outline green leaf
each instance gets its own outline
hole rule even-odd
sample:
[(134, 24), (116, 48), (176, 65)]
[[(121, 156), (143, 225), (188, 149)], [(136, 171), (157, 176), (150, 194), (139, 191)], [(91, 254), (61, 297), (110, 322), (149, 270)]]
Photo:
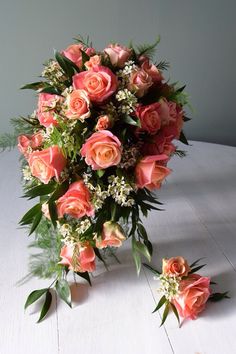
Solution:
[(25, 225), (30, 224), (34, 221), (33, 220), (37, 213), (38, 214), (41, 210), (41, 205), (42, 204), (38, 203), (29, 210), (28, 209), (28, 213), (27, 211), (19, 222), (20, 225)]
[(41, 93), (45, 93), (59, 95), (60, 97), (61, 93), (61, 92), (56, 89), (52, 86), (46, 86), (38, 91)]
[(71, 300), (71, 293), (70, 288), (68, 282), (64, 279), (60, 279), (62, 280), (57, 280), (56, 285), (56, 290), (60, 298), (65, 302), (66, 302), (69, 307), (72, 307)]
[(94, 246), (94, 251), (96, 255), (99, 259), (101, 261), (102, 261), (106, 269), (108, 269), (107, 265), (105, 261), (101, 255), (99, 249), (95, 247)]
[(38, 300), (42, 295), (46, 293), (48, 289), (46, 288), (43, 289), (35, 290), (29, 294), (29, 295), (25, 303), (24, 308), (25, 309), (29, 308), (27, 307), (29, 306)]
[(89, 274), (88, 272), (75, 272), (76, 274), (84, 279), (88, 282), (91, 287), (92, 285)]
[(137, 251), (137, 249), (135, 245), (136, 241), (137, 242), (134, 236), (132, 238), (132, 253), (136, 268), (137, 272), (137, 276), (138, 275), (140, 274), (141, 266), (141, 259), (140, 255)]
[(189, 145), (187, 138), (186, 139), (185, 135), (183, 131), (181, 131), (179, 139), (183, 144), (188, 145)]
[(47, 84), (47, 83), (42, 81), (40, 82), (36, 82), (24, 85), (24, 86), (20, 88), (20, 89), (24, 90), (22, 89), (27, 89), (36, 90), (36, 91), (40, 89), (43, 89)]
[(41, 310), (40, 316), (37, 322), (38, 323), (42, 321), (44, 319), (50, 308), (52, 300), (52, 295), (50, 291), (49, 290), (46, 292), (46, 296), (45, 301)]
[(203, 265), (201, 265), (191, 269), (192, 270), (188, 273), (191, 274), (192, 274), (203, 268), (203, 267), (207, 265), (205, 264)]
[(148, 238), (146, 230), (144, 226), (142, 225), (144, 224), (138, 223), (137, 226), (138, 226), (138, 230), (143, 239), (148, 240)]
[(58, 63), (66, 75), (71, 79), (73, 75), (77, 72), (80, 72), (80, 70), (78, 66), (69, 59), (60, 53), (56, 51), (55, 53), (55, 57)]
[(137, 127), (141, 127), (141, 124), (139, 119), (135, 120), (130, 116), (129, 115), (125, 115), (123, 119), (124, 122), (130, 125), (137, 126)]
[(52, 195), (51, 195), (49, 199), (49, 203), (53, 201), (55, 201), (61, 197), (61, 196), (65, 194), (68, 189), (69, 185), (68, 181), (64, 182), (62, 184), (58, 184)]
[(176, 90), (177, 93), (179, 93), (183, 91), (185, 89), (186, 85), (183, 86)]
[(56, 228), (57, 224), (56, 226), (56, 221), (58, 218), (57, 212), (57, 208), (55, 202), (53, 201), (49, 202), (48, 201), (49, 212), (51, 220), (52, 223), (55, 228)]
[(166, 302), (167, 300), (165, 296), (163, 295), (159, 301), (156, 307), (152, 312), (153, 313), (154, 313), (160, 309)]
[(190, 266), (190, 268), (194, 267), (196, 265), (198, 265), (196, 264), (200, 262), (199, 261), (204, 259), (207, 257), (202, 257), (193, 262)]
[(24, 195), (23, 197), (27, 197), (28, 199), (32, 199), (39, 196), (47, 195), (51, 193), (55, 190), (56, 185), (55, 182), (51, 182), (53, 183), (46, 184), (42, 184), (38, 186), (32, 188), (28, 190), (27, 191)]
[(140, 56), (145, 55), (149, 57), (149, 58), (153, 58), (152, 57), (155, 53), (156, 46), (159, 44), (160, 40), (160, 36), (158, 36), (156, 40), (153, 44), (145, 44), (137, 46), (137, 51), (138, 51), (137, 55)]
[(170, 303), (172, 309), (174, 314), (176, 317), (178, 321), (179, 326), (180, 324), (180, 320), (179, 315), (177, 309), (173, 303)]
[(147, 258), (150, 263), (151, 261), (151, 256), (148, 249), (146, 245), (139, 241), (137, 241), (134, 237), (133, 240), (133, 244), (135, 249), (145, 257)]
[(105, 170), (97, 170), (96, 172), (99, 178), (100, 178), (105, 174)]
[(81, 49), (80, 49), (82, 56), (82, 60), (83, 66), (85, 62), (89, 61), (90, 57), (86, 52)]
[(228, 295), (229, 292), (227, 291), (228, 292), (220, 293), (215, 293), (211, 294), (208, 300), (209, 301), (213, 302), (217, 302), (223, 300), (225, 298), (229, 299), (230, 297)]
[(166, 320), (169, 313), (169, 301), (167, 301), (165, 307), (163, 314), (162, 321), (160, 327), (164, 324)]
[(35, 215), (31, 228), (29, 234), (29, 236), (35, 231), (41, 220), (42, 216), (43, 215), (41, 209), (38, 213), (38, 214)]
[(149, 265), (145, 263), (142, 263), (144, 267), (145, 267), (151, 271), (154, 275), (158, 276), (162, 273), (160, 272)]

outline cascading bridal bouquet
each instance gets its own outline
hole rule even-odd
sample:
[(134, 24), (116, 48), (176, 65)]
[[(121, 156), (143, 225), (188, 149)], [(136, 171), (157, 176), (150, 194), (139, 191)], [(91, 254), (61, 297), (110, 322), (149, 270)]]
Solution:
[[(38, 95), (38, 103), (37, 108), (32, 115), (12, 120), (18, 140), (18, 147), (23, 156), (22, 162), (24, 185), (24, 196), (30, 199), (39, 198), (38, 202), (24, 215), (20, 222), (21, 226), (30, 226), (29, 234), (35, 233), (35, 240), (32, 245), (41, 249), (41, 253), (31, 257), (30, 268), (32, 274), (45, 278), (55, 279), (50, 287), (33, 291), (26, 300), (26, 308), (42, 296), (46, 297), (40, 316), (39, 321), (45, 317), (50, 306), (52, 297), (51, 293), (54, 288), (58, 294), (71, 307), (70, 289), (66, 277), (70, 271), (84, 278), (90, 283), (89, 272), (94, 272), (96, 257), (104, 262), (101, 250), (121, 246), (126, 238), (132, 237), (132, 252), (138, 274), (140, 270), (142, 255), (150, 261), (152, 254), (152, 246), (141, 220), (141, 214), (146, 216), (151, 209), (159, 210), (160, 203), (152, 191), (160, 188), (162, 183), (171, 171), (167, 166), (172, 155), (184, 156), (184, 152), (175, 147), (174, 139), (188, 144), (182, 129), (184, 123), (190, 119), (185, 116), (183, 108), (187, 103), (187, 97), (183, 87), (165, 81), (163, 73), (168, 67), (168, 63), (161, 61), (156, 65), (152, 60), (158, 40), (152, 45), (132, 46), (127, 47), (116, 44), (110, 44), (102, 51), (96, 51), (88, 40), (80, 39), (61, 52), (55, 52), (55, 59), (51, 59), (45, 64), (41, 81), (26, 85), (22, 89), (34, 89)], [(0, 139), (0, 147), (5, 147), (8, 143), (12, 144), (11, 136), (6, 135)], [(130, 225), (126, 235), (120, 223)]]

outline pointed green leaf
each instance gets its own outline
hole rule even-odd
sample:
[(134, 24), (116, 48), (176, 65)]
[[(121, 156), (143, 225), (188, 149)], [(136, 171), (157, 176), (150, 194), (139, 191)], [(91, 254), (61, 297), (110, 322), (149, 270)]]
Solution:
[(46, 296), (45, 301), (41, 310), (40, 316), (37, 322), (38, 323), (42, 321), (44, 319), (50, 308), (52, 300), (52, 295), (50, 291), (49, 290), (46, 292)]
[(205, 264), (203, 265), (201, 265), (191, 269), (192, 270), (188, 273), (191, 274), (192, 274), (203, 268), (203, 267), (207, 265)]
[(53, 201), (52, 201), (48, 203), (50, 217), (51, 219), (51, 221), (54, 227), (56, 228), (57, 224), (56, 226), (56, 220), (58, 219), (57, 210), (56, 203)]
[(133, 240), (133, 244), (136, 251), (140, 253), (147, 258), (150, 263), (151, 260), (151, 256), (148, 249), (146, 245), (142, 243), (141, 242), (134, 239)]
[(154, 275), (158, 276), (162, 273), (160, 272), (157, 270), (156, 270), (149, 265), (145, 263), (142, 263), (144, 267), (145, 267), (151, 271)]
[(27, 191), (24, 195), (23, 197), (28, 197), (26, 198), (32, 199), (39, 196), (47, 195), (51, 193), (55, 190), (56, 184), (55, 186), (55, 182), (51, 182), (53, 183), (46, 184), (42, 184), (38, 186), (32, 188), (28, 190)]
[(181, 131), (179, 139), (183, 144), (188, 145), (189, 145), (187, 138), (186, 139), (185, 135), (183, 131)]
[(108, 267), (105, 261), (101, 255), (99, 249), (95, 247), (94, 246), (94, 251), (96, 255), (99, 259), (101, 261), (102, 261), (106, 269), (108, 269)]
[(162, 318), (162, 321), (160, 327), (164, 324), (166, 320), (169, 313), (169, 303), (167, 300), (165, 307)]
[(41, 220), (42, 216), (43, 215), (41, 210), (38, 212), (39, 213), (35, 215), (30, 231), (29, 236), (35, 231)]
[(75, 272), (76, 274), (84, 279), (88, 282), (91, 287), (92, 285), (89, 274), (88, 272)]
[(180, 324), (180, 320), (179, 315), (177, 309), (173, 303), (170, 303), (172, 309), (174, 314), (176, 317), (178, 321), (179, 326)]
[(80, 50), (82, 54), (82, 60), (83, 66), (85, 62), (89, 61), (90, 57), (86, 52), (81, 49)]
[(61, 92), (57, 90), (57, 89), (52, 86), (46, 86), (38, 91), (41, 93), (45, 93), (59, 95), (60, 97), (61, 93)]
[(166, 302), (167, 300), (165, 296), (163, 295), (159, 301), (156, 307), (152, 312), (153, 313), (154, 313), (160, 309)]
[(220, 293), (215, 293), (211, 294), (208, 300), (209, 301), (213, 302), (217, 302), (223, 300), (225, 298), (229, 299), (230, 297), (228, 295), (229, 292), (227, 291), (228, 292)]
[(22, 218), (19, 222), (19, 224), (24, 225), (31, 224), (36, 214), (38, 214), (41, 210), (41, 205), (42, 204), (38, 203), (29, 210), (28, 211)]
[(24, 85), (24, 86), (19, 89), (23, 89), (21, 90), (25, 89), (31, 89), (36, 91), (45, 87), (46, 84), (47, 86), (47, 83), (40, 81), (42, 82), (36, 82)]
[(146, 230), (144, 226), (142, 225), (144, 224), (138, 223), (137, 226), (138, 226), (138, 230), (143, 239), (148, 240), (148, 238)]
[(49, 201), (50, 202), (55, 201), (61, 197), (61, 196), (65, 194), (68, 189), (69, 185), (67, 181), (61, 184), (58, 184), (52, 195), (50, 196)]
[(194, 267), (196, 265), (198, 265), (196, 264), (200, 262), (199, 261), (204, 259), (207, 257), (202, 257), (193, 262), (190, 266), (190, 268)]
[(43, 289), (35, 290), (29, 294), (29, 295), (25, 303), (24, 308), (25, 309), (32, 304), (38, 300), (42, 295), (46, 293), (48, 289), (46, 288)]
[(141, 124), (139, 119), (135, 120), (131, 117), (132, 116), (127, 115), (125, 117), (124, 115), (123, 121), (126, 123), (130, 125), (135, 125), (133, 126), (141, 127)]
[(67, 303), (69, 307), (72, 307), (71, 300), (71, 293), (70, 288), (68, 282), (64, 279), (60, 279), (62, 280), (57, 280), (56, 285), (56, 290), (59, 296), (63, 301)]
[(96, 172), (99, 178), (100, 178), (104, 175), (105, 171), (106, 170), (97, 170)]

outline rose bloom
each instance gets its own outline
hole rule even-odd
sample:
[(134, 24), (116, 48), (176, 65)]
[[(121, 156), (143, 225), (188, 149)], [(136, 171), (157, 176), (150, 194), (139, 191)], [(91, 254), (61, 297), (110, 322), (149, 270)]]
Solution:
[(66, 100), (67, 109), (65, 113), (66, 117), (70, 119), (78, 119), (82, 121), (82, 122), (91, 115), (90, 108), (89, 109), (90, 101), (87, 93), (85, 90), (77, 89), (79, 90), (74, 90), (69, 94), (67, 95)]
[(95, 55), (91, 57), (90, 58), (89, 60), (84, 63), (86, 64), (84, 64), (87, 70), (89, 70), (93, 68), (94, 66), (102, 64), (101, 63), (101, 56), (99, 55)]
[(184, 123), (183, 118), (183, 112), (181, 108), (179, 107), (178, 107), (176, 119), (175, 121), (170, 122), (170, 124), (162, 127), (162, 132), (164, 135), (169, 141), (175, 139), (179, 139), (183, 126)]
[(87, 55), (91, 56), (95, 52), (94, 48), (86, 48), (80, 43), (78, 44), (73, 44), (69, 46), (64, 50), (63, 49), (62, 53), (65, 57), (69, 59), (74, 63), (80, 68), (82, 67), (82, 54), (81, 50), (83, 50)]
[(44, 93), (40, 93), (38, 99), (37, 117), (41, 125), (45, 127), (56, 126), (58, 123), (55, 117), (54, 116), (56, 104), (61, 100), (61, 97), (57, 95)]
[(35, 149), (41, 146), (43, 141), (43, 137), (41, 133), (42, 132), (39, 132), (32, 135), (20, 135), (18, 138), (18, 145), (17, 145), (20, 152), (27, 158), (29, 154), (29, 150), (31, 149)]
[(101, 130), (101, 131), (94, 133), (91, 137), (86, 140), (82, 147), (81, 152), (82, 157), (85, 157), (85, 162), (92, 167), (93, 171), (94, 170), (104, 169), (114, 165), (118, 165), (121, 159), (121, 143), (117, 137), (107, 130)]
[(158, 69), (153, 63), (151, 63), (147, 57), (145, 57), (141, 59), (141, 67), (152, 79), (153, 83), (157, 83), (162, 81), (163, 79), (161, 72)]
[(61, 172), (65, 168), (66, 164), (66, 160), (59, 147), (56, 145), (40, 151), (35, 151), (30, 154), (29, 155), (28, 161), (31, 172), (32, 175), (39, 179), (42, 183), (47, 184), (54, 176), (58, 182)]
[(103, 115), (99, 117), (96, 125), (95, 130), (99, 131), (101, 130), (105, 130), (111, 127), (111, 121), (109, 116), (107, 115)]
[(77, 244), (76, 246), (78, 249), (78, 255), (76, 259), (76, 264), (73, 264), (74, 246), (64, 245), (61, 250), (60, 255), (60, 257), (63, 259), (58, 263), (67, 266), (71, 270), (78, 272), (93, 272), (95, 269), (95, 253), (93, 247), (87, 242), (83, 243), (85, 244)]
[(171, 170), (165, 166), (164, 165), (166, 161), (169, 157), (163, 154), (164, 155), (159, 155), (147, 156), (141, 159), (139, 163), (137, 165), (135, 169), (136, 183), (138, 188), (146, 188), (150, 190), (157, 189), (161, 187), (161, 184), (166, 177), (170, 174)]
[(146, 141), (142, 147), (142, 153), (145, 155), (155, 155), (164, 154), (168, 156), (168, 157), (172, 155), (176, 149), (176, 148), (172, 142), (161, 132), (154, 136), (153, 136)]
[(196, 319), (199, 313), (203, 311), (211, 292), (210, 289), (210, 277), (203, 277), (197, 274), (190, 274), (187, 279), (180, 280), (180, 291), (179, 295), (175, 297), (172, 301), (181, 317), (186, 318)]
[(88, 189), (82, 180), (71, 184), (67, 192), (61, 197), (57, 201), (57, 205), (58, 217), (61, 218), (65, 215), (69, 215), (75, 218), (80, 218), (86, 215), (89, 216), (94, 216), (94, 210), (93, 206), (90, 201), (90, 194)]
[(150, 134), (156, 134), (158, 130), (159, 130), (161, 126), (161, 122), (160, 117), (158, 111), (160, 105), (158, 102), (145, 106), (139, 105), (137, 108), (135, 113), (140, 120), (141, 124), (141, 129), (148, 132)]
[(150, 87), (152, 86), (153, 82), (151, 77), (147, 72), (142, 69), (138, 69), (136, 70), (135, 70), (131, 73), (129, 81), (128, 88), (130, 91), (134, 91), (136, 96), (140, 98), (144, 96), (147, 92)]
[(167, 275), (172, 276), (176, 276), (180, 277), (187, 276), (191, 269), (190, 268), (187, 262), (184, 258), (179, 256), (180, 257), (173, 257), (169, 259), (163, 259), (162, 264), (162, 272)]
[(116, 223), (111, 221), (106, 221), (103, 225), (101, 238), (96, 239), (96, 247), (100, 248), (104, 248), (108, 246), (113, 247), (120, 247), (122, 244), (122, 240), (123, 242), (126, 238), (124, 234), (124, 232), (120, 225)]
[(125, 62), (129, 59), (132, 53), (132, 50), (124, 46), (117, 44), (110, 44), (106, 49), (105, 47), (104, 51), (109, 57), (112, 64), (112, 65), (122, 68), (125, 66)]
[(118, 86), (118, 80), (116, 76), (109, 68), (102, 66), (96, 65), (90, 70), (79, 73), (73, 76), (73, 85), (74, 89), (83, 89), (87, 92), (89, 97), (92, 102), (99, 103), (103, 102), (115, 92)]

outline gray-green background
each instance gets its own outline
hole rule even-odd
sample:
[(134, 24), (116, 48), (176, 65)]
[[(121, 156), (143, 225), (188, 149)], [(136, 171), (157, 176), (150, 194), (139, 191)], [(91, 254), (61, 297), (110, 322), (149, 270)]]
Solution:
[(161, 34), (161, 41), (157, 54), (157, 59), (165, 59), (171, 62), (171, 69), (169, 73), (173, 81), (179, 81), (186, 84), (195, 111), (192, 115), (193, 119), (186, 128), (188, 138), (231, 145), (236, 145), (236, 123), (235, 106), (236, 77), (235, 73), (236, 63), (236, 23), (235, 19), (236, 5), (235, 0), (100, 0), (0, 0), (0, 43), (1, 47), (0, 68), (0, 132), (10, 131), (9, 119), (15, 116), (32, 113), (35, 102), (34, 92), (30, 91), (19, 91), (18, 88), (24, 84), (36, 80), (42, 69), (42, 63), (53, 54), (53, 48), (60, 50), (67, 46), (72, 38), (78, 34), (89, 34), (97, 48), (101, 49), (110, 41), (116, 41), (125, 44), (131, 39), (137, 42), (146, 42), (155, 40), (157, 34)]

